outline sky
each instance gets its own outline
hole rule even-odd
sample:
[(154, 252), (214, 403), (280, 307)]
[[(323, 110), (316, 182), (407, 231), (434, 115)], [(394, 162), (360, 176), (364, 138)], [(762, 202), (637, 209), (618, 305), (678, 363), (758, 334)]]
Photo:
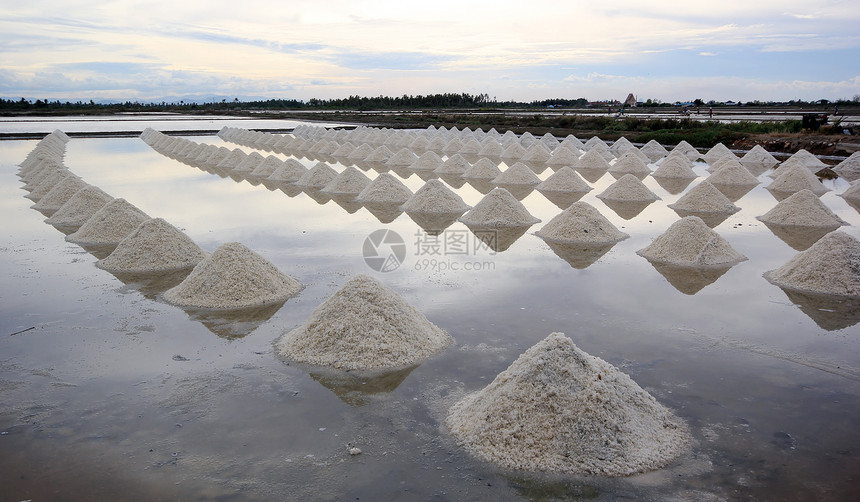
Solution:
[(552, 0), (486, 1), (289, 0), (281, 2), (250, 0), (113, 0), (0, 0), (0, 96), (7, 98), (140, 101), (280, 98), (305, 100), (363, 96), (447, 93), (484, 93), (499, 100), (531, 101), (556, 98), (623, 101), (629, 92), (641, 100), (773, 101), (853, 98), (860, 95), (860, 1), (730, 0), (711, 2), (645, 0), (576, 1)]

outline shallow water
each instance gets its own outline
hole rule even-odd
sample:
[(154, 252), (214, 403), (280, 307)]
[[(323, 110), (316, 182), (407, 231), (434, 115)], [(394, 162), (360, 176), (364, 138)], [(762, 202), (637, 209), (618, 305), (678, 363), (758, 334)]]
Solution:
[[(165, 157), (134, 138), (75, 139), (68, 143), (65, 164), (86, 181), (176, 225), (210, 253), (223, 242), (240, 241), (307, 286), (275, 312), (242, 319), (205, 318), (163, 303), (157, 296), (163, 285), (127, 284), (95, 266), (96, 257), (65, 240), (23, 196), (15, 167), (35, 145), (35, 141), (0, 141), (0, 202), (4, 216), (0, 262), (0, 477), (4, 499), (164, 499), (561, 500), (858, 499), (860, 463), (860, 315), (858, 309), (791, 296), (760, 276), (784, 263), (797, 252), (755, 219), (777, 203), (760, 185), (735, 203), (743, 209), (715, 227), (748, 260), (715, 277), (665, 276), (636, 253), (679, 217), (665, 206), (678, 199), (649, 177), (643, 182), (662, 198), (627, 220), (594, 197), (615, 180), (608, 173), (590, 184), (595, 188), (583, 198), (630, 236), (599, 257), (575, 255), (572, 266), (533, 234), (539, 223), (499, 253), (476, 244), (475, 234), (456, 222), (436, 241), (405, 214), (384, 225), (365, 208), (298, 195), (213, 175)], [(690, 424), (695, 443), (689, 454), (662, 470), (627, 478), (538, 475), (505, 471), (477, 460), (459, 447), (442, 425), (448, 408), (465, 393), (481, 389), (526, 349), (553, 331), (564, 332), (586, 351), (616, 365)], [(418, 367), (368, 381), (283, 362), (273, 354), (272, 341), (296, 325), (355, 273), (369, 273), (397, 291), (457, 340), (454, 346)], [(405, 239), (407, 254), (401, 267), (383, 274), (369, 269), (361, 253), (366, 236), (378, 229), (392, 229)], [(844, 180), (831, 180), (822, 201), (853, 226), (842, 229), (860, 238), (860, 214), (835, 195), (848, 187)], [(536, 191), (522, 198), (527, 208), (545, 223), (561, 210)], [(481, 193), (467, 183), (456, 190), (470, 205), (479, 202)], [(424, 182), (414, 174), (403, 182), (415, 191)], [(195, 141), (224, 145), (218, 137), (194, 137)], [(362, 454), (348, 455), (354, 445)]]

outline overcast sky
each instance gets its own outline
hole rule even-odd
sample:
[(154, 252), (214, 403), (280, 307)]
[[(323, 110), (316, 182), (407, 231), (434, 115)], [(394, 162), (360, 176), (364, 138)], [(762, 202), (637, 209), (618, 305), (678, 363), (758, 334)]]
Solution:
[(769, 100), (850, 98), (860, 93), (860, 5), (859, 1), (727, 0), (712, 2), (643, 0), (573, 1), (524, 0), (483, 2), (464, 0), (391, 1), (315, 0), (277, 2), (250, 0), (99, 1), (81, 0), (0, 0), (0, 96), (60, 99), (99, 99), (140, 100), (195, 96), (287, 98), (299, 99), (454, 92), (486, 93), (501, 100), (527, 101), (552, 98), (624, 99), (630, 91), (643, 100)]

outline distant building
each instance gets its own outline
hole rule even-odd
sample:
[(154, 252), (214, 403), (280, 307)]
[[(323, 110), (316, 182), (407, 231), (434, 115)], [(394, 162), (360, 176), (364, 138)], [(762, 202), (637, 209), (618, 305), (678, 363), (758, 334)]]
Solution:
[(624, 100), (623, 105), (627, 107), (634, 107), (637, 105), (637, 101), (635, 97), (632, 93), (629, 93), (626, 99)]

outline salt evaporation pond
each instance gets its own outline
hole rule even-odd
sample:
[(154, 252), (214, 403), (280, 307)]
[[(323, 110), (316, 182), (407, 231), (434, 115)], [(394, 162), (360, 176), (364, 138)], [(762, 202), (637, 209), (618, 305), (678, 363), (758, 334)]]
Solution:
[[(0, 141), (0, 202), (4, 216), (0, 282), (0, 491), (10, 500), (86, 499), (523, 500), (567, 499), (704, 500), (729, 499), (859, 499), (860, 459), (860, 308), (854, 303), (784, 291), (761, 276), (787, 263), (798, 252), (756, 219), (778, 203), (766, 189), (770, 170), (757, 177), (762, 183), (734, 203), (741, 209), (713, 228), (747, 259), (691, 294), (682, 292), (636, 251), (646, 247), (680, 217), (668, 207), (708, 176), (706, 163), (694, 163), (697, 179), (680, 193), (670, 194), (649, 175), (642, 182), (661, 199), (625, 219), (597, 198), (615, 179), (605, 172), (582, 198), (628, 237), (591, 263), (571, 265), (534, 234), (562, 210), (535, 190), (522, 199), (523, 206), (541, 221), (502, 252), (492, 252), (467, 226), (455, 221), (439, 236), (428, 235), (405, 213), (384, 225), (370, 212), (314, 192), (244, 180), (239, 174), (196, 169), (157, 152), (138, 138), (73, 138), (66, 145), (65, 166), (88, 183), (178, 227), (209, 254), (224, 243), (239, 241), (306, 286), (279, 309), (242, 317), (192, 315), (159, 299), (162, 289), (131, 280), (127, 284), (95, 265), (96, 257), (69, 241), (32, 208), (16, 172), (37, 141)], [(552, 332), (564, 332), (580, 349), (617, 367), (690, 426), (692, 449), (664, 468), (631, 477), (538, 474), (506, 470), (472, 456), (445, 428), (449, 408), (466, 395), (484, 388), (518, 357)], [(302, 322), (354, 274), (368, 274), (393, 290), (454, 338), (455, 344), (419, 365), (371, 377), (289, 363), (275, 355), (273, 341)], [(406, 247), (405, 259), (394, 271), (377, 273), (364, 261), (365, 239), (380, 228), (398, 234)], [(840, 196), (849, 182), (827, 179), (821, 201), (848, 223), (839, 230), (860, 238), (860, 214)], [(405, 169), (391, 170), (413, 193), (426, 181)], [(473, 207), (484, 195), (468, 183), (453, 190)], [(198, 142), (255, 152), (213, 136), (188, 136)], [(327, 157), (297, 160), (309, 169), (322, 159), (341, 173), (347, 166)], [(382, 171), (370, 168), (362, 172), (372, 180)]]

